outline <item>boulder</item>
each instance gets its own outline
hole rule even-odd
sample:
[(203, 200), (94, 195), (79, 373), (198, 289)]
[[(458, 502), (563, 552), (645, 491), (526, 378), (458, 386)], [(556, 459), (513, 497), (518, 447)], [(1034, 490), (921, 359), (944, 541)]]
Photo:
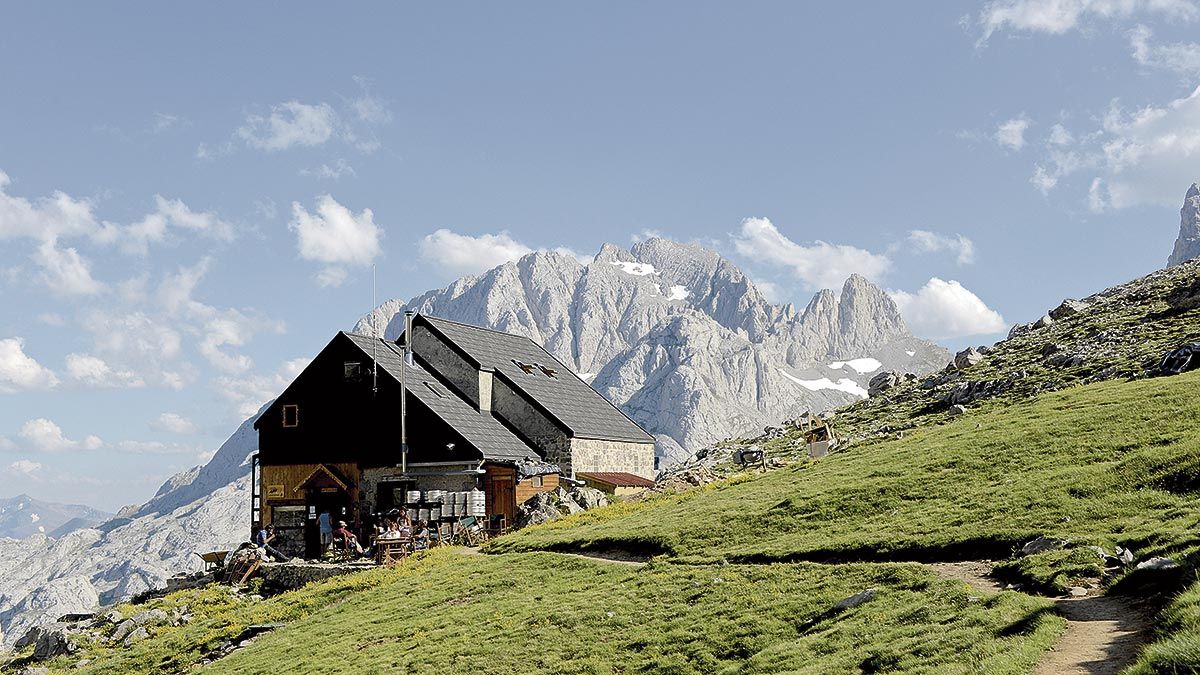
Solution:
[(1200, 307), (1200, 277), (1196, 277), (1189, 282), (1175, 288), (1167, 295), (1167, 303), (1173, 310), (1180, 311), (1187, 311)]
[(1065, 540), (1052, 538), (1044, 536), (1041, 536), (1026, 543), (1019, 551), (1019, 555), (1024, 556), (1065, 548), (1069, 543)]
[(150, 636), (149, 631), (144, 627), (139, 627), (124, 638), (123, 642), (123, 646), (127, 648), (138, 642), (147, 638)]
[(1058, 352), (1050, 355), (1046, 360), (1047, 364), (1056, 367), (1075, 367), (1085, 364), (1087, 359), (1083, 355), (1064, 352)]
[(956, 369), (963, 370), (980, 362), (984, 359), (984, 355), (975, 348), (971, 347), (956, 354), (953, 363)]
[(1014, 324), (1007, 335), (1008, 340), (1021, 335), (1030, 332), (1031, 328), (1031, 324)]
[(948, 414), (953, 417), (965, 414), (966, 409), (963, 405), (957, 404), (950, 407)]
[(145, 625), (155, 626), (164, 624), (168, 622), (169, 618), (166, 612), (160, 609), (151, 609), (136, 614), (130, 619), (138, 626), (147, 626)]
[(1160, 557), (1153, 557), (1136, 565), (1136, 569), (1141, 570), (1164, 570), (1173, 569), (1179, 567), (1178, 563), (1168, 558)]
[(1119, 560), (1122, 564), (1127, 565), (1132, 564), (1135, 558), (1132, 551), (1118, 546), (1115, 550), (1117, 560)]
[(1079, 313), (1090, 307), (1090, 304), (1082, 301), (1071, 299), (1065, 299), (1059, 306), (1051, 310), (1048, 314), (1054, 321), (1059, 321)]
[(585, 509), (590, 509), (608, 505), (607, 495), (600, 490), (589, 487), (577, 487), (571, 491), (573, 498), (579, 505)]
[(833, 609), (836, 611), (842, 611), (856, 607), (875, 598), (878, 593), (878, 589), (874, 588), (869, 588), (842, 600), (835, 604)]
[(881, 393), (898, 385), (903, 381), (903, 377), (898, 373), (890, 371), (885, 371), (874, 376), (869, 380), (868, 387), (868, 397), (874, 397)]
[(117, 626), (111, 637), (111, 642), (118, 642), (122, 641), (131, 633), (139, 627), (132, 619), (127, 619)]
[(22, 649), (32, 644), (34, 648), (31, 658), (35, 661), (45, 661), (63, 655), (73, 653), (79, 649), (73, 635), (66, 626), (59, 624), (45, 624), (31, 629), (20, 639), (14, 645), (14, 649)]
[(1040, 318), (1032, 324), (1032, 329), (1042, 329), (1047, 328), (1054, 324), (1054, 319), (1047, 314)]

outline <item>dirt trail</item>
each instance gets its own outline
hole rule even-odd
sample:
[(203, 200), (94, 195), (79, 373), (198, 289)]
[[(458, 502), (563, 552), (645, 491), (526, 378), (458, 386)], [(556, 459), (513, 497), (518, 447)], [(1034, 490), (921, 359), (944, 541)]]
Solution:
[[(1044, 657), (1034, 675), (1069, 675), (1074, 674), (1101, 675), (1116, 674), (1132, 663), (1150, 636), (1150, 622), (1146, 611), (1128, 599), (1120, 596), (1097, 596), (1091, 597), (1058, 599), (1054, 607), (1068, 622), (1068, 628), (1061, 638)], [(1002, 590), (1001, 584), (991, 577), (992, 563), (987, 561), (926, 564), (928, 568), (944, 577), (962, 581), (979, 590), (993, 592)]]
[(1135, 660), (1141, 648), (1150, 638), (1150, 622), (1145, 611), (1129, 600), (1119, 596), (1100, 596), (1094, 597), (1063, 599), (1056, 601), (1056, 608), (1068, 621), (1068, 628), (1057, 644), (1047, 653), (1034, 675), (1049, 675), (1082, 673), (1093, 675), (1117, 674)]

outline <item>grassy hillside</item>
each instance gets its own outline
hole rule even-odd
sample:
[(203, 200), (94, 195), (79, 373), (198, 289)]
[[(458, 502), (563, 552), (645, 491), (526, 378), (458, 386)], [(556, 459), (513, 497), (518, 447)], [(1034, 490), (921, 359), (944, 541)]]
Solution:
[[(158, 628), (154, 636), (127, 648), (98, 641), (48, 664), (55, 672), (144, 674), (185, 671), (206, 653), (255, 623), (288, 622), (287, 626), (202, 669), (214, 673), (316, 672), (523, 673), (712, 673), (900, 670), (945, 673), (1026, 673), (1062, 630), (1063, 622), (1046, 611), (1048, 601), (1016, 593), (984, 594), (915, 565), (867, 564), (830, 567), (813, 564), (733, 565), (684, 565), (665, 563), (633, 566), (547, 553), (490, 556), (468, 555), (460, 549), (441, 549), (396, 567), (323, 582), (264, 601), (233, 595), (223, 586), (177, 593), (146, 606), (169, 611), (184, 604), (196, 616), (188, 626)], [(856, 607), (838, 611), (836, 603), (866, 589), (878, 589), (874, 598)], [(92, 661), (81, 667), (71, 667), (83, 657)]]
[[(1200, 589), (1195, 573), (1200, 551), (1200, 373), (1146, 379), (1164, 350), (1200, 338), (1200, 310), (1173, 310), (1164, 298), (1196, 281), (1200, 261), (1161, 272), (1089, 298), (1084, 311), (995, 345), (981, 362), (896, 387), (836, 414), (837, 428), (854, 442), (818, 462), (804, 457), (794, 431), (759, 440), (788, 466), (768, 473), (741, 472), (703, 488), (617, 504), (521, 531), (489, 543), (482, 556), (448, 548), (411, 559), (398, 567), (335, 579), (262, 601), (218, 587), (178, 593), (150, 604), (168, 610), (185, 604), (196, 616), (188, 625), (155, 627), (153, 636), (128, 648), (99, 639), (48, 665), (56, 670), (85, 673), (145, 673), (190, 671), (203, 656), (256, 623), (288, 624), (202, 669), (215, 672), (529, 672), (562, 673), (859, 672), (1028, 673), (1066, 626), (1046, 598), (1020, 591), (982, 592), (917, 563), (995, 559), (997, 574), (1031, 592), (1059, 592), (1087, 582), (1154, 600), (1156, 634), (1132, 672), (1169, 673), (1200, 671)], [(1171, 571), (1108, 567), (1088, 546), (1132, 548), (1138, 561), (1161, 555), (1180, 563)], [(565, 553), (618, 551), (652, 560), (643, 566), (583, 559)], [(1014, 549), (1039, 536), (1066, 539), (1068, 547), (1019, 558)], [(973, 392), (960, 416), (950, 416), (948, 396), (958, 389)], [(860, 605), (839, 609), (838, 603), (869, 588), (877, 592)]]

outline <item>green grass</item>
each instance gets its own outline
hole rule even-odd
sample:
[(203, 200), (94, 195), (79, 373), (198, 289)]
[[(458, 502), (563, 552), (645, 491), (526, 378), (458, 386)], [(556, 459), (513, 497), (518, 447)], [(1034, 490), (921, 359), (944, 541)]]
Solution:
[[(1200, 400), (1200, 372), (1176, 377), (1075, 387), (1021, 402), (995, 402), (948, 423), (914, 427), (903, 436), (854, 444), (848, 451), (765, 474), (743, 473), (700, 489), (611, 505), (493, 540), (485, 557), (442, 549), (396, 567), (330, 580), (270, 599), (253, 602), (219, 587), (175, 594), (149, 604), (167, 609), (185, 603), (197, 614), (191, 625), (164, 629), (128, 650), (100, 643), (50, 665), (64, 671), (81, 656), (97, 660), (80, 673), (145, 673), (185, 671), (207, 652), (256, 622), (289, 624), (207, 668), (214, 672), (543, 672), (547, 673), (872, 672), (1028, 672), (1064, 627), (1045, 599), (1015, 592), (983, 594), (907, 561), (1001, 558), (1000, 573), (1036, 589), (1057, 590), (1100, 573), (1099, 560), (1082, 545), (1125, 546), (1142, 558), (1166, 554), (1185, 564), (1179, 573), (1131, 573), (1110, 580), (1114, 592), (1175, 594), (1157, 622), (1156, 638), (1132, 671), (1140, 673), (1190, 672), (1200, 660), (1200, 587), (1193, 572), (1200, 547)], [(563, 556), (551, 551), (620, 549), (656, 556), (642, 568)], [(1040, 535), (1069, 539), (1075, 547), (1020, 559), (1010, 557), (1018, 545)], [(878, 597), (847, 612), (830, 611), (836, 602), (866, 588), (879, 588)]]
[(1193, 492), (1200, 479), (1200, 372), (1182, 376), (1132, 382), (1109, 382), (1047, 394), (1034, 401), (980, 412), (947, 424), (913, 429), (902, 439), (878, 440), (816, 462), (803, 462), (757, 478), (720, 482), (705, 489), (581, 514), (496, 540), (487, 549), (496, 552), (620, 549), (735, 562), (783, 560), (936, 560), (1008, 557), (1020, 543), (1044, 534), (1080, 542), (1131, 547), (1140, 555), (1189, 553), (1196, 549), (1200, 507)]
[[(815, 663), (828, 672), (893, 668), (931, 672), (1025, 672), (1062, 629), (1061, 620), (1045, 612), (1045, 601), (1014, 593), (985, 596), (912, 565), (849, 565), (835, 570), (816, 564), (695, 566), (661, 563), (639, 568), (549, 554), (469, 556), (446, 550), (416, 563), (406, 577), (348, 598), (215, 664), (212, 673), (276, 672), (695, 673), (787, 672), (811, 669)], [(842, 613), (830, 612), (835, 602), (872, 586), (880, 590), (875, 599)]]

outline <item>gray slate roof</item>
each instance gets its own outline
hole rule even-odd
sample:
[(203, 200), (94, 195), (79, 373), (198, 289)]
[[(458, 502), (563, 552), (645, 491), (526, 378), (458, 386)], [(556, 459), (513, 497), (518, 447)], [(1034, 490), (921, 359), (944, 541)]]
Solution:
[[(418, 316), (465, 352), (479, 365), (493, 368), (546, 410), (569, 430), (574, 437), (632, 442), (651, 443), (655, 440), (615, 406), (540, 346), (529, 338), (425, 315)], [(529, 364), (537, 363), (556, 371), (556, 377), (549, 377), (537, 369), (528, 374), (513, 361)]]
[[(540, 457), (538, 453), (491, 415), (479, 412), (475, 407), (441, 384), (438, 379), (416, 364), (407, 366), (406, 382), (408, 391), (483, 453), (484, 459), (508, 462)], [(369, 358), (375, 353), (380, 372), (399, 382), (405, 364), (401, 348), (387, 340), (351, 333), (343, 333)], [(434, 390), (446, 394), (441, 397)]]

